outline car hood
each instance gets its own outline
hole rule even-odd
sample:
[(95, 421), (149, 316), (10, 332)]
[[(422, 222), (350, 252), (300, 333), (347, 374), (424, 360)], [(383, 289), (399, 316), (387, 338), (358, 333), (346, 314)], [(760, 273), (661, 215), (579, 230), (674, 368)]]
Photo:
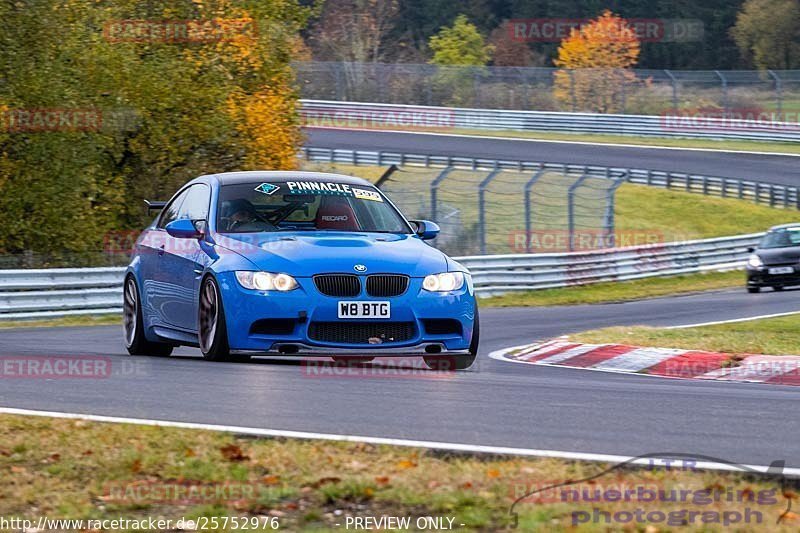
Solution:
[(782, 248), (774, 248), (760, 249), (756, 250), (757, 255), (759, 256), (766, 265), (792, 264), (800, 262), (800, 247), (786, 247)]
[(321, 232), (222, 234), (214, 235), (218, 246), (237, 253), (251, 261), (259, 270), (287, 273), (296, 277), (309, 277), (316, 274), (329, 272), (356, 273), (354, 266), (358, 264), (366, 266), (366, 273), (403, 273), (415, 277), (421, 277), (432, 273), (448, 271), (447, 258), (443, 253), (428, 245), (414, 235), (336, 232)]

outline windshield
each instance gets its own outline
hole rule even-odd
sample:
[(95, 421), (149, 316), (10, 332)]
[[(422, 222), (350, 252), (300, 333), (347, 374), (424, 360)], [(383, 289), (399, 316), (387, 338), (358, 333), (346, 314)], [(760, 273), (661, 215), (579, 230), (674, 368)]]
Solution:
[(800, 227), (792, 227), (790, 228), (782, 228), (770, 231), (765, 235), (760, 245), (760, 248), (776, 248), (800, 246)]
[(223, 233), (241, 233), (287, 231), (322, 231), (326, 230), (395, 233), (411, 233), (409, 226), (376, 188), (369, 186), (354, 186), (334, 181), (315, 181), (305, 180), (292, 181), (272, 180), (226, 185), (220, 187), (217, 214), (217, 230)]

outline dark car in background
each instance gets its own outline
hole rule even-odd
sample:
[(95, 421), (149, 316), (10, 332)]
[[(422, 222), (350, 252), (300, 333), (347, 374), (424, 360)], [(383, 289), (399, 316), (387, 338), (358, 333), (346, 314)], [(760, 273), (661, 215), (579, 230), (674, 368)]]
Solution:
[(772, 227), (764, 236), (756, 248), (749, 248), (751, 254), (748, 259), (746, 267), (747, 275), (747, 291), (753, 293), (758, 293), (762, 287), (771, 287), (777, 291), (781, 290), (785, 287), (800, 285), (800, 222)]

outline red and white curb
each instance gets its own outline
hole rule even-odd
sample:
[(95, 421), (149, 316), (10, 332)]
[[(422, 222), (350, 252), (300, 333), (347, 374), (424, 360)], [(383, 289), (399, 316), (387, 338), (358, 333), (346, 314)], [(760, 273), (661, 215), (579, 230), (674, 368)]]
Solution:
[(565, 336), (554, 340), (498, 350), (489, 355), (494, 359), (525, 364), (566, 367), (620, 373), (632, 373), (671, 378), (698, 379), (739, 382), (753, 382), (800, 386), (800, 356), (747, 355), (665, 348), (648, 348), (616, 344), (587, 344), (572, 342)]

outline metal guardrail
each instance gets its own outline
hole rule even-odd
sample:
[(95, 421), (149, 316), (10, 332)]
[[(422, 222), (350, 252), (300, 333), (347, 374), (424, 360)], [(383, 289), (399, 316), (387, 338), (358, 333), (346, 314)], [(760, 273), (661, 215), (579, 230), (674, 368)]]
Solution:
[(364, 151), (341, 149), (303, 147), (300, 155), (309, 161), (373, 166), (411, 166), (433, 168), (449, 168), (488, 171), (498, 169), (524, 173), (535, 173), (541, 169), (570, 174), (585, 174), (595, 177), (612, 177), (625, 174), (627, 182), (637, 184), (715, 196), (744, 199), (771, 206), (800, 209), (800, 197), (797, 187), (730, 178), (654, 170), (527, 161), (502, 160), (375, 151)]
[[(740, 268), (747, 256), (747, 247), (755, 245), (762, 233), (731, 237), (587, 252), (548, 254), (529, 254), (461, 257), (456, 259), (471, 270), (477, 293), (482, 296), (511, 292), (563, 287), (611, 281), (635, 280), (641, 278)], [(90, 268), (82, 269), (0, 270), (0, 320), (41, 319), (77, 315), (111, 314), (121, 312), (123, 268)]]
[(121, 312), (122, 298), (122, 278), (125, 268), (105, 267), (101, 268), (0, 270), (0, 320), (44, 319), (62, 317), (71, 315), (110, 314)]
[(463, 257), (456, 259), (471, 270), (477, 294), (487, 296), (517, 291), (527, 291), (617, 281), (742, 268), (748, 255), (747, 248), (756, 244), (764, 233), (729, 237), (596, 251), (553, 254), (529, 254)]
[(301, 116), (306, 126), (384, 129), (459, 129), (577, 133), (734, 140), (786, 141), (800, 141), (800, 123), (748, 118), (737, 119), (700, 117), (676, 114), (654, 115), (636, 115), (485, 109), (415, 106), (389, 104), (316, 100), (302, 100)]

